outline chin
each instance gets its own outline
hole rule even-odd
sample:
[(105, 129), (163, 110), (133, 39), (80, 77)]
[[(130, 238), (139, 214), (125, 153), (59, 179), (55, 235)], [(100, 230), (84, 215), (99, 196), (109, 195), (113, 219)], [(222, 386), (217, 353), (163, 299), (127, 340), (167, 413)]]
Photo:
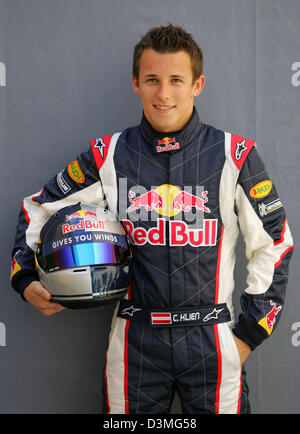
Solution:
[(166, 133), (173, 131), (175, 130), (171, 127), (173, 126), (169, 126), (164, 123), (162, 125), (158, 125), (154, 126), (152, 125), (155, 130), (159, 132)]
[(150, 122), (154, 129), (161, 132), (168, 132), (175, 131), (174, 128), (175, 123), (173, 122), (168, 122), (166, 119), (165, 121), (161, 119), (159, 122), (154, 122), (152, 123)]

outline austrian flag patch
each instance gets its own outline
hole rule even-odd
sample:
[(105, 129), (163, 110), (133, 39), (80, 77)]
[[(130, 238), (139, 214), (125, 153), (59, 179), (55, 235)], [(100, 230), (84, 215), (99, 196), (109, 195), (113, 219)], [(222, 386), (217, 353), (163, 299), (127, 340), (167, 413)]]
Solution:
[(161, 312), (157, 313), (153, 312), (152, 314), (151, 312), (151, 321), (153, 325), (164, 324), (172, 324), (172, 322), (171, 313), (165, 312)]

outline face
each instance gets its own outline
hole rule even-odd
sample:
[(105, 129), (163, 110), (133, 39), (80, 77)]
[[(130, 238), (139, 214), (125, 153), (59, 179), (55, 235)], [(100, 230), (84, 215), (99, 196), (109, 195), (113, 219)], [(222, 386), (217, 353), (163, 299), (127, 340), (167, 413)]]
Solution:
[(152, 49), (146, 49), (141, 56), (139, 70), (139, 78), (132, 76), (132, 81), (134, 90), (141, 98), (145, 116), (154, 129), (161, 132), (170, 132), (180, 130), (188, 121), (192, 115), (194, 103), (194, 97), (199, 95), (204, 87), (205, 78), (202, 74), (193, 84), (193, 77), (191, 61), (189, 55), (185, 51), (181, 51), (173, 53), (159, 53)]

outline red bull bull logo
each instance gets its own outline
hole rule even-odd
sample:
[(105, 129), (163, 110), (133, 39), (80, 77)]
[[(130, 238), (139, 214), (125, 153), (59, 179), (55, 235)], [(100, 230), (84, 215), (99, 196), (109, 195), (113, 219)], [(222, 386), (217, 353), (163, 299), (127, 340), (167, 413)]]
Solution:
[(93, 212), (84, 210), (80, 210), (76, 211), (71, 214), (66, 216), (66, 221), (68, 221), (75, 218), (82, 218), (91, 217), (89, 216), (97, 217), (97, 214)]
[(176, 187), (168, 184), (165, 184), (158, 187), (138, 196), (133, 191), (129, 191), (129, 200), (131, 204), (126, 210), (128, 213), (143, 207), (148, 211), (154, 210), (160, 214), (170, 217), (175, 215), (180, 211), (189, 212), (193, 208), (206, 213), (211, 213), (210, 209), (204, 205), (208, 200), (207, 195), (209, 191), (204, 191), (198, 196), (183, 190), (183, 191)]
[(21, 270), (21, 268), (19, 264), (17, 262), (15, 258), (13, 258), (11, 265), (11, 272), (10, 279), (12, 279), (12, 278), (17, 272)]
[(177, 195), (175, 196), (173, 200), (171, 205), (171, 209), (184, 210), (182, 211), (189, 212), (193, 206), (197, 209), (207, 213), (210, 213), (210, 209), (204, 205), (208, 200), (207, 195), (208, 191), (204, 191), (201, 196), (202, 197), (198, 197), (194, 195), (184, 191), (182, 191)]
[(180, 146), (178, 141), (177, 143), (175, 137), (171, 138), (167, 137), (164, 138), (158, 141), (158, 142), (156, 146), (156, 152), (159, 153), (163, 152), (176, 150), (180, 149)]
[(272, 306), (271, 310), (267, 313), (265, 317), (261, 319), (258, 323), (260, 325), (267, 331), (269, 335), (273, 332), (273, 327), (276, 321), (276, 317), (281, 309), (282, 309), (282, 305), (276, 305), (271, 299), (270, 301), (270, 305)]
[(162, 197), (158, 192), (154, 190), (150, 190), (149, 192), (143, 194), (136, 197), (135, 193), (131, 191), (129, 193), (129, 201), (131, 202), (131, 206), (127, 209), (127, 213), (138, 209), (142, 207), (143, 207), (148, 211), (150, 211), (159, 208), (159, 209), (164, 208), (165, 208)]

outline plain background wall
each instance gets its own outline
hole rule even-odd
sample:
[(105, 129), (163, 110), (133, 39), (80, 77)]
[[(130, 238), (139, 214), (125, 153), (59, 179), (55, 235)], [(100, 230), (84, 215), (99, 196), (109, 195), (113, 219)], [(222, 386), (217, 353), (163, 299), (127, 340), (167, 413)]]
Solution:
[[(300, 0), (125, 0), (25, 0), (0, 0), (0, 176), (1, 218), (0, 359), (0, 413), (98, 413), (102, 407), (102, 374), (113, 306), (81, 311), (64, 311), (47, 319), (21, 299), (9, 286), (10, 251), (13, 243), (17, 218), (23, 197), (39, 190), (43, 183), (59, 171), (80, 152), (88, 148), (90, 139), (121, 130), (139, 122), (142, 112), (140, 101), (131, 88), (131, 67), (133, 46), (150, 27), (170, 22), (181, 25), (193, 35), (204, 51), (204, 73), (207, 79), (204, 91), (196, 102), (201, 120), (224, 130), (256, 140), (261, 154), (284, 203), (296, 247), (290, 268), (290, 275), (285, 306), (277, 332), (250, 355), (246, 364), (253, 413), (300, 413), (300, 407), (300, 302), (299, 291), (300, 271), (297, 247), (300, 234), (298, 212), (299, 208), (300, 64), (299, 42), (300, 38)], [(246, 264), (240, 240), (236, 278), (235, 306), (238, 315), (240, 294), (245, 287)], [(176, 398), (172, 411), (179, 412), (180, 406)]]

